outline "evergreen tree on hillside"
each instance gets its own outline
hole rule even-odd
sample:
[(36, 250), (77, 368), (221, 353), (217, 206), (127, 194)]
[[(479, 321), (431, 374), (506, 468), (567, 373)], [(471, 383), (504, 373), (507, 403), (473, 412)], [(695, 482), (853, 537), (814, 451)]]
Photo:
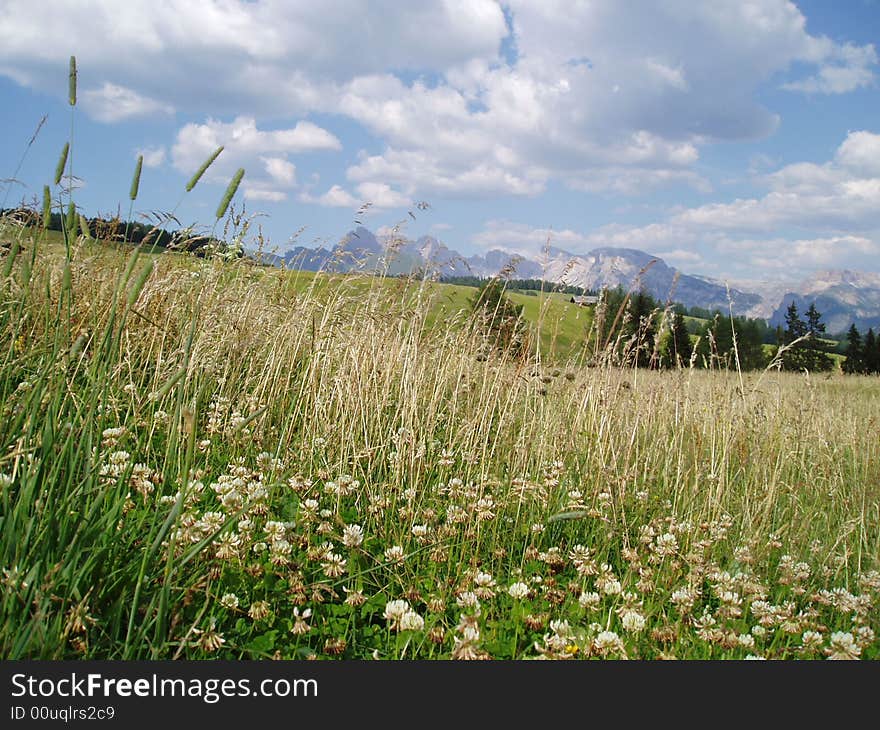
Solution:
[(787, 309), (785, 317), (786, 328), (783, 334), (783, 344), (787, 347), (782, 356), (783, 369), (797, 371), (801, 370), (816, 371), (832, 370), (833, 362), (824, 350), (824, 344), (820, 341), (819, 336), (825, 329), (825, 325), (821, 321), (821, 315), (812, 303), (807, 312), (808, 320), (806, 324), (799, 316), (796, 304), (793, 300)]
[(496, 277), (485, 282), (471, 299), (471, 303), (475, 325), (492, 348), (500, 352), (504, 352), (514, 357), (521, 357), (527, 353), (527, 327), (522, 314), (524, 306), (515, 304), (505, 295), (505, 284)]
[(861, 335), (853, 322), (847, 334), (848, 345), (845, 353), (846, 358), (842, 366), (843, 372), (853, 374), (862, 373), (866, 371), (865, 353), (863, 349), (863, 345)]
[(870, 328), (866, 334), (864, 341), (863, 354), (864, 363), (866, 372), (873, 374), (880, 373), (880, 343), (875, 336), (873, 328)]
[(631, 297), (629, 305), (630, 318), (628, 322), (626, 331), (630, 338), (629, 359), (634, 359), (634, 363), (639, 367), (652, 367), (656, 338), (656, 328), (653, 320), (656, 313), (657, 302), (649, 295), (642, 290)]
[(826, 328), (825, 324), (821, 322), (821, 315), (812, 302), (806, 313), (807, 318), (806, 327), (809, 338), (806, 342), (806, 366), (809, 371), (829, 371), (834, 367), (834, 363), (827, 353), (827, 347), (822, 338)]
[(679, 311), (674, 314), (671, 332), (671, 336), (667, 342), (665, 356), (667, 361), (674, 367), (688, 367), (693, 352), (693, 348), (683, 314)]

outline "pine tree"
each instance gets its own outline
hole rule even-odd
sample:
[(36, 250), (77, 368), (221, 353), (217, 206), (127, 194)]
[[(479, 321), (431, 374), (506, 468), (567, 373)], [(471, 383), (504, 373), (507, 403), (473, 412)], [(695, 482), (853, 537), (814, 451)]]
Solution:
[(682, 312), (676, 312), (673, 319), (671, 332), (671, 336), (667, 342), (666, 353), (666, 357), (669, 363), (675, 367), (688, 367), (693, 352), (693, 348), (684, 318)]
[(787, 348), (782, 355), (782, 365), (785, 370), (802, 370), (808, 366), (808, 358), (805, 353), (804, 341), (795, 342), (799, 339), (807, 335), (807, 326), (799, 316), (796, 304), (793, 300), (786, 311), (785, 320), (786, 328), (783, 334), (783, 345)]
[(825, 324), (821, 322), (821, 315), (816, 308), (813, 301), (807, 311), (807, 319), (806, 328), (809, 338), (806, 342), (806, 366), (809, 371), (828, 371), (834, 367), (834, 361), (827, 355), (826, 346), (821, 336), (825, 331)]
[(474, 322), (485, 338), (488, 344), (498, 351), (505, 352), (518, 358), (527, 352), (527, 328), (522, 315), (524, 306), (513, 304), (505, 294), (505, 285), (496, 277), (486, 282), (477, 292), (471, 301), (474, 317)]
[(870, 328), (865, 336), (863, 350), (863, 356), (866, 372), (872, 374), (880, 373), (880, 343), (875, 336), (873, 328)]
[(655, 346), (656, 332), (653, 320), (656, 307), (656, 303), (652, 297), (643, 291), (639, 292), (631, 297), (629, 305), (631, 318), (628, 324), (627, 333), (633, 341), (632, 351), (635, 355), (635, 364), (639, 367), (651, 367)]
[(853, 374), (862, 373), (866, 371), (865, 353), (863, 349), (863, 345), (861, 336), (854, 322), (850, 328), (847, 335), (848, 344), (846, 352), (846, 358), (842, 366), (843, 372)]

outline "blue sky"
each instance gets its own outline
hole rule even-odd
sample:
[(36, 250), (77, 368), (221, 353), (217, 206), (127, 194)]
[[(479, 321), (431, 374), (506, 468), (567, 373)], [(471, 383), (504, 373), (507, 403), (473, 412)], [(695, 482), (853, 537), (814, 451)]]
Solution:
[[(372, 203), (363, 223), (379, 233), (403, 221), (409, 237), (431, 234), (466, 255), (495, 247), (534, 254), (547, 242), (578, 254), (602, 246), (632, 247), (660, 256), (683, 271), (731, 280), (803, 278), (818, 270), (848, 268), (880, 273), (880, 5), (874, 0), (788, 2), (783, 0), (550, 1), (435, 0), (415, 2), (338, 0), (168, 0), (164, 3), (105, 0), (6, 0), (0, 7), (0, 106), (3, 116), (0, 177), (8, 179), (0, 191), (8, 206), (37, 199), (53, 175), (60, 148), (73, 132), (73, 173), (80, 183), (74, 198), (86, 215), (128, 213), (128, 189), (137, 154), (146, 156), (135, 213), (175, 211), (181, 222), (209, 228), (226, 184), (238, 166), (247, 170), (237, 198), (273, 246), (333, 244), (352, 227), (361, 204)], [(189, 176), (220, 143), (226, 149), (194, 191), (182, 195)], [(67, 102), (67, 62), (73, 53), (79, 65), (78, 103), (73, 111)], [(48, 117), (31, 148), (28, 143), (43, 115)]]

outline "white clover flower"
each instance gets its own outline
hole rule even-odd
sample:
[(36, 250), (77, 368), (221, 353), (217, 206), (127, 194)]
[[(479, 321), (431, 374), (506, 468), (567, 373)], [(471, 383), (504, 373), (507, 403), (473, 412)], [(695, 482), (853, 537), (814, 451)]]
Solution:
[(830, 638), (830, 645), (826, 650), (829, 660), (853, 660), (858, 659), (861, 653), (861, 649), (857, 644), (852, 634), (848, 632), (833, 632)]
[(402, 547), (398, 545), (394, 545), (384, 551), (385, 560), (393, 564), (402, 564), (405, 558), (405, 553)]
[(401, 621), (406, 614), (412, 612), (411, 606), (407, 601), (400, 599), (396, 599), (387, 602), (384, 611), (383, 616), (389, 623), (391, 630), (399, 630)]
[(473, 592), (469, 591), (465, 591), (458, 594), (456, 601), (456, 603), (459, 607), (466, 608), (475, 608), (479, 611), (480, 603), (478, 596)]
[(636, 611), (628, 610), (623, 613), (621, 621), (624, 629), (631, 632), (640, 632), (646, 627), (646, 620), (644, 616)]
[(239, 598), (233, 593), (225, 593), (220, 600), (220, 604), (225, 608), (230, 610), (234, 610), (238, 608), (240, 604)]
[(424, 627), (424, 619), (419, 614), (412, 610), (408, 610), (402, 615), (399, 622), (399, 629), (402, 631), (410, 630), (415, 631), (421, 631)]
[(587, 592), (585, 591), (580, 594), (578, 601), (580, 606), (585, 609), (591, 609), (596, 607), (600, 602), (601, 598), (598, 592)]
[(622, 591), (622, 587), (620, 582), (616, 579), (612, 579), (605, 582), (602, 589), (606, 595), (619, 595)]
[(520, 600), (526, 598), (529, 593), (529, 588), (524, 582), (515, 582), (509, 586), (507, 591), (510, 596), (516, 600)]
[(605, 630), (598, 634), (593, 641), (594, 647), (603, 655), (614, 652), (622, 653), (624, 649), (623, 643), (618, 635), (614, 632)]
[(342, 543), (349, 548), (354, 548), (358, 547), (363, 543), (364, 537), (364, 532), (362, 527), (356, 523), (351, 525), (347, 525), (343, 530)]

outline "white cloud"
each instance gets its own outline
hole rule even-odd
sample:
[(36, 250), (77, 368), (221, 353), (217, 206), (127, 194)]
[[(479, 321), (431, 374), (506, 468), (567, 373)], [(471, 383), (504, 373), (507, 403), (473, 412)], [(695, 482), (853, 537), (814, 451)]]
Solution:
[(296, 184), (296, 168), (294, 164), (283, 158), (275, 157), (262, 157), (266, 171), (272, 179), (283, 185), (292, 186)]
[(287, 199), (287, 194), (281, 191), (257, 188), (246, 185), (244, 187), (244, 198), (252, 200), (258, 200), (272, 202), (281, 202)]
[(87, 89), (81, 95), (84, 106), (91, 116), (100, 121), (108, 123), (112, 123), (135, 117), (147, 116), (157, 114), (173, 114), (174, 110), (171, 105), (142, 95), (131, 89), (107, 82), (97, 89)]
[(303, 191), (299, 196), (299, 201), (307, 203), (316, 204), (327, 207), (333, 207), (356, 208), (361, 205), (361, 201), (359, 201), (347, 191), (338, 185), (333, 185), (330, 189), (323, 194), (317, 197), (312, 196), (309, 192)]
[(851, 132), (837, 150), (835, 160), (838, 165), (856, 174), (873, 177), (880, 177), (880, 135), (865, 131)]
[[(55, 0), (52, 13), (34, 13), (31, 1), (6, 0), (0, 24), (0, 74), (61, 95), (68, 54), (77, 54), (82, 80), (90, 89), (121, 90), (109, 105), (110, 90), (90, 109), (107, 120), (174, 109), (227, 119), (238, 110), (249, 109), (254, 121), (249, 163), (261, 155), (281, 158), (295, 151), (282, 140), (265, 141), (255, 120), (303, 117), (307, 113), (342, 114), (362, 125), (385, 145), (351, 166), (348, 179), (355, 183), (389, 184), (409, 198), (433, 195), (537, 195), (554, 179), (577, 189), (634, 193), (663, 184), (685, 184), (708, 189), (693, 169), (702, 147), (715, 140), (759, 139), (777, 129), (780, 117), (758, 101), (757, 91), (770, 83), (807, 91), (842, 93), (872, 84), (878, 59), (873, 47), (838, 42), (808, 33), (803, 13), (789, 0), (642, 3), (511, 0), (504, 5), (513, 21), (514, 60), (501, 55), (502, 42), (510, 33), (501, 4), (492, 0), (437, 0), (403, 4), (392, 0), (296, 0), (251, 3), (236, 0), (90, 1)], [(302, 127), (296, 135), (308, 147), (309, 127)], [(186, 153), (178, 149), (172, 158), (183, 166)]]
[(163, 145), (155, 148), (149, 148), (139, 149), (135, 155), (143, 155), (143, 166), (150, 168), (160, 167), (166, 160), (166, 149)]
[(310, 122), (300, 121), (293, 127), (273, 130), (260, 129), (253, 117), (240, 116), (228, 123), (209, 118), (204, 124), (190, 123), (180, 129), (170, 153), (174, 167), (183, 174), (190, 175), (222, 145), (224, 150), (204, 175), (206, 180), (225, 184), (238, 167), (245, 167), (246, 175), (243, 189), (246, 199), (279, 202), (287, 198), (287, 191), (297, 188), (296, 165), (287, 158), (288, 154), (340, 150), (342, 145), (333, 134)]
[(471, 242), (486, 248), (500, 247), (517, 252), (537, 252), (549, 236), (553, 245), (579, 255), (600, 247), (636, 248), (658, 256), (688, 272), (713, 274), (718, 269), (731, 276), (748, 276), (756, 270), (773, 270), (789, 279), (810, 273), (815, 267), (850, 268), (873, 268), (880, 251), (880, 224), (876, 215), (880, 207), (880, 173), (875, 152), (880, 146), (880, 135), (865, 131), (851, 132), (838, 148), (832, 160), (824, 164), (794, 163), (761, 178), (770, 189), (763, 196), (673, 210), (664, 220), (640, 226), (612, 224), (587, 232), (572, 230), (559, 231), (507, 221), (489, 220)]
[(873, 85), (875, 81), (875, 75), (871, 68), (878, 64), (878, 57), (873, 45), (857, 46), (848, 43), (841, 46), (834, 46), (829, 49), (827, 61), (823, 62), (816, 74), (800, 80), (784, 84), (783, 88), (794, 91), (813, 93), (840, 94)]
[(400, 208), (412, 206), (413, 202), (411, 198), (393, 189), (385, 183), (365, 182), (358, 185), (357, 189), (362, 199), (377, 208)]

